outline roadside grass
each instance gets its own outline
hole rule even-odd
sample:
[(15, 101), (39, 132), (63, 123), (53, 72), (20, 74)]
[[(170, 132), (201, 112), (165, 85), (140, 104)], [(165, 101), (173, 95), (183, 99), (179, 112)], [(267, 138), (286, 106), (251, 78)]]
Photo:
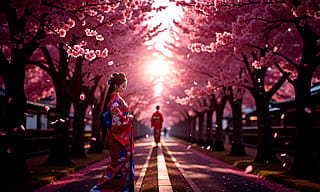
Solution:
[[(86, 150), (87, 158), (75, 158), (71, 159), (72, 164), (67, 166), (51, 166), (45, 165), (46, 160), (48, 159), (48, 155), (43, 155), (27, 159), (27, 166), (32, 178), (27, 182), (18, 184), (14, 187), (13, 191), (33, 192), (37, 188), (39, 188), (51, 183), (53, 183), (58, 180), (68, 175), (76, 172), (81, 169), (98, 162), (108, 157), (109, 155), (109, 150), (105, 149), (100, 153), (87, 153), (89, 145)], [(135, 140), (135, 144), (136, 143), (140, 142), (141, 138)]]
[(27, 166), (31, 174), (32, 179), (27, 182), (18, 185), (12, 190), (17, 191), (34, 191), (34, 189), (39, 188), (56, 181), (59, 179), (64, 177), (90, 165), (100, 161), (108, 157), (109, 155), (109, 150), (104, 149), (102, 153), (86, 153), (87, 157), (85, 158), (77, 158), (71, 159), (72, 164), (65, 166), (52, 166), (44, 165), (49, 155), (44, 155), (27, 159)]
[(185, 145), (191, 145), (192, 149), (196, 149), (196, 150), (206, 154), (228, 164), (232, 165), (245, 171), (248, 166), (252, 164), (253, 170), (249, 174), (254, 174), (271, 181), (282, 184), (288, 188), (292, 188), (298, 190), (302, 192), (316, 192), (320, 191), (320, 183), (303, 178), (297, 177), (292, 176), (287, 174), (291, 167), (293, 163), (294, 158), (285, 154), (277, 154), (278, 158), (281, 161), (278, 163), (258, 163), (254, 162), (256, 154), (256, 149), (250, 148), (245, 148), (246, 156), (233, 156), (229, 155), (231, 150), (231, 145), (225, 145), (225, 151), (220, 151), (206, 150), (206, 146), (202, 146), (192, 143), (187, 142), (178, 138), (174, 138)]

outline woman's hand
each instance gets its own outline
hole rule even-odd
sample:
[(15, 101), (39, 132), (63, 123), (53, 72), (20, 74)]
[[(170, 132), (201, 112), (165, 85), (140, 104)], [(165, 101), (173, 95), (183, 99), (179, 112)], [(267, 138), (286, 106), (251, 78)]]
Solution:
[(131, 119), (132, 122), (134, 118), (134, 116), (130, 114), (130, 115), (127, 116)]

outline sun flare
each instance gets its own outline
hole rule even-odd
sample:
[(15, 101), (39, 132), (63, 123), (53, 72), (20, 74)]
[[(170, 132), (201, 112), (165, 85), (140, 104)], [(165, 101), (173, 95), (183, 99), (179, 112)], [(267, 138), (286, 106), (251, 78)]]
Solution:
[(154, 96), (160, 96), (163, 89), (163, 84), (161, 83), (159, 83), (155, 85), (153, 89), (154, 89)]
[(154, 60), (154, 61), (150, 63), (148, 72), (153, 76), (162, 76), (166, 75), (169, 71), (168, 67), (168, 63), (165, 61), (161, 59), (157, 60)]

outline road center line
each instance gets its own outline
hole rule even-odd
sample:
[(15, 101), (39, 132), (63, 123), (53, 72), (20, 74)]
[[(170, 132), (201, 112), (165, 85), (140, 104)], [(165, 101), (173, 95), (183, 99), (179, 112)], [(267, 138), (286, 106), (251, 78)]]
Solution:
[(168, 173), (166, 165), (164, 156), (160, 146), (158, 147), (157, 148), (157, 157), (158, 175), (158, 182), (159, 192), (173, 192), (171, 184)]

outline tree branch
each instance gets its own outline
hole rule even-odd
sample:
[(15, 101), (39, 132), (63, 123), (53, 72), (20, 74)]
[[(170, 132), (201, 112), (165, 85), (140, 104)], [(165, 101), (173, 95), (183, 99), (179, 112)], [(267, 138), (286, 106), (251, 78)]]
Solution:
[(244, 53), (241, 53), (241, 54), (243, 58), (243, 60), (246, 66), (248, 72), (253, 83), (254, 81), (255, 83), (255, 78), (253, 72), (251, 70), (247, 57)]
[(48, 67), (49, 65), (48, 70), (45, 70), (49, 73), (50, 71), (53, 75), (54, 72), (56, 72), (54, 66), (54, 64), (52, 60), (52, 57), (51, 57), (49, 52), (46, 46), (40, 48), (45, 56), (45, 57), (47, 61)]
[(268, 100), (272, 99), (271, 98), (281, 86), (285, 81), (289, 77), (290, 73), (285, 73), (278, 81), (266, 94)]
[(297, 68), (300, 66), (298, 65), (286, 56), (280, 53), (275, 52), (271, 52), (274, 54), (284, 58), (285, 59), (291, 64), (295, 67)]

